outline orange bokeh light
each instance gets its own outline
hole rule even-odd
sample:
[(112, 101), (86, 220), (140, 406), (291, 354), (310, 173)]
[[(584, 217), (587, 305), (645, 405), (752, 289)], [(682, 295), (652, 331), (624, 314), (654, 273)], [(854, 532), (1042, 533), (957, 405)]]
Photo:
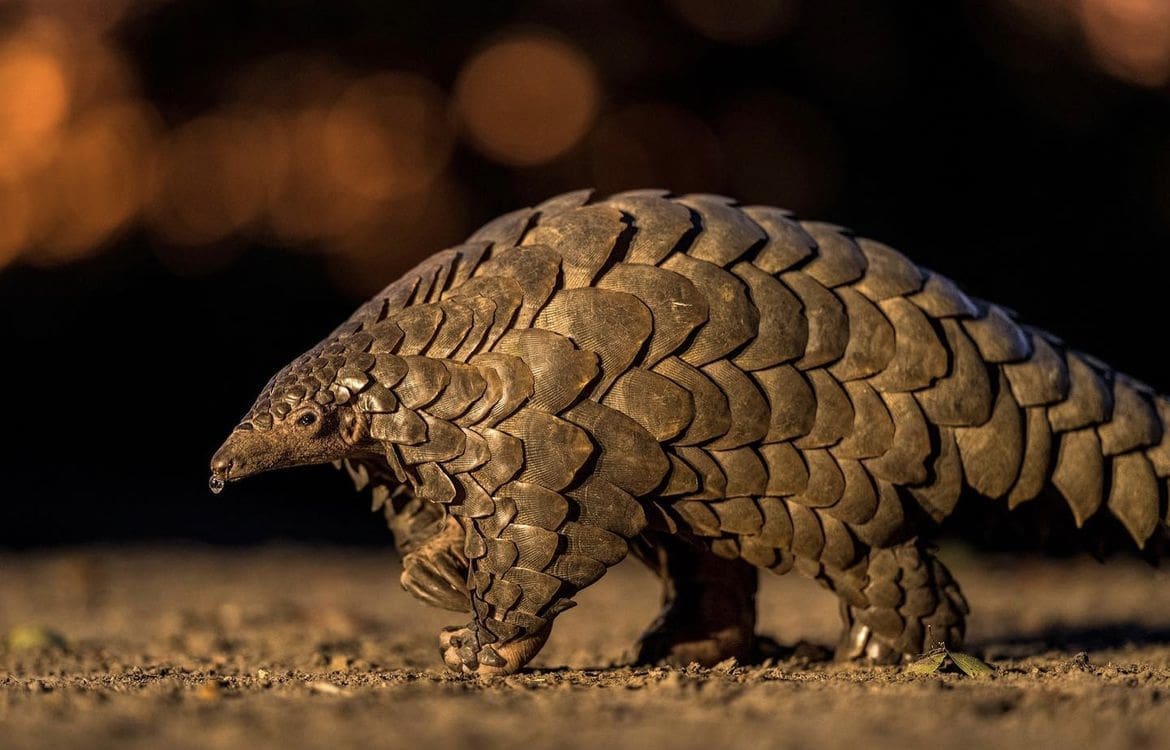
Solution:
[(529, 166), (549, 162), (573, 148), (588, 132), (598, 112), (600, 91), (594, 66), (579, 49), (553, 36), (537, 32), (525, 32), (501, 38), (471, 58), (460, 73), (455, 88), (455, 101), (468, 137), (474, 146), (491, 159), (510, 165)]
[(357, 232), (336, 241), (330, 256), (330, 272), (338, 286), (357, 298), (367, 297), (438, 249), (458, 244), (470, 230), (468, 195), (458, 183), (449, 179), (440, 179), (425, 191), (401, 196), (385, 204), (375, 220)]
[(339, 183), (328, 158), (327, 144), (331, 122), (334, 129), (339, 126), (330, 109), (323, 106), (310, 106), (293, 114), (288, 121), (286, 148), (289, 162), (287, 179), (275, 190), (270, 192), (267, 209), (271, 228), (281, 240), (296, 243), (306, 243), (345, 234), (364, 221), (375, 210), (377, 199), (346, 188)]
[(298, 243), (325, 241), (327, 246), (375, 221), (391, 201), (426, 190), (446, 169), (453, 147), (454, 133), (443, 95), (433, 83), (413, 74), (390, 72), (357, 80), (336, 97), (312, 98), (289, 110), (277, 110), (281, 132), (269, 139), (274, 157), (287, 159), (285, 178), (269, 185), (266, 213), (271, 230), (282, 240)]
[(131, 71), (108, 40), (85, 26), (69, 22), (76, 14), (63, 13), (59, 16), (29, 15), (9, 29), (0, 47), (0, 182), (0, 215), (7, 225), (0, 235), (0, 266), (18, 256), (39, 266), (69, 262), (97, 251), (113, 234), (136, 220), (147, 195), (157, 121), (154, 111), (137, 96)]
[(1103, 69), (1114, 75), (1137, 85), (1157, 87), (1170, 83), (1170, 3), (1165, 0), (1080, 0), (1080, 19), (1087, 44)]
[(264, 207), (268, 183), (267, 142), (257, 124), (235, 114), (203, 116), (183, 125), (171, 135), (159, 157), (159, 193), (152, 211), (152, 223), (167, 239), (182, 244), (197, 244), (213, 242), (242, 229), (258, 219)]
[(88, 113), (69, 129), (53, 164), (46, 175), (45, 185), (55, 196), (56, 211), (51, 226), (43, 226), (42, 249), (33, 259), (45, 263), (67, 262), (94, 252), (113, 234), (136, 218), (145, 200), (149, 182), (148, 170), (154, 145), (155, 124), (152, 112), (138, 104), (114, 103)]
[(32, 44), (9, 43), (0, 52), (0, 132), (0, 173), (17, 174), (43, 164), (51, 153), (59, 129), (68, 114), (70, 94), (67, 77), (61, 60), (49, 51)]
[(335, 180), (346, 189), (376, 200), (385, 200), (417, 191), (432, 182), (445, 168), (453, 147), (453, 132), (442, 93), (435, 85), (421, 77), (402, 73), (386, 73), (359, 81), (337, 102), (324, 125), (323, 142), (327, 163)]

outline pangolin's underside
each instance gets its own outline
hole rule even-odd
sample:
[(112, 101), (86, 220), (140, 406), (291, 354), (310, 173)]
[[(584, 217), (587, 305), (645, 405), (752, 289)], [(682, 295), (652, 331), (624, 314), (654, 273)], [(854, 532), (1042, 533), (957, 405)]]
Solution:
[[(327, 339), (278, 373), (217, 459), (219, 479), (292, 464), (345, 458), (359, 484), (371, 483), (406, 547), (407, 585), (431, 602), (472, 609), (474, 622), (443, 637), (444, 658), (454, 669), (483, 673), (514, 671), (536, 652), (553, 618), (632, 548), (667, 579), (667, 608), (643, 643), (643, 657), (712, 660), (750, 652), (756, 568), (799, 569), (839, 594), (847, 627), (840, 654), (886, 659), (961, 640), (966, 603), (923, 538), (955, 511), (962, 493), (1009, 510), (1030, 503), (1071, 526), (1124, 531), (1142, 548), (1165, 530), (1165, 482), (1170, 473), (1169, 403), (1146, 386), (1016, 320), (1011, 311), (966, 295), (946, 277), (920, 268), (892, 249), (832, 225), (799, 220), (777, 208), (740, 205), (724, 197), (639, 191), (599, 199), (582, 190), (498, 218), (461, 245), (431, 257), (365, 305)], [(309, 435), (290, 426), (308, 410), (320, 415)]]

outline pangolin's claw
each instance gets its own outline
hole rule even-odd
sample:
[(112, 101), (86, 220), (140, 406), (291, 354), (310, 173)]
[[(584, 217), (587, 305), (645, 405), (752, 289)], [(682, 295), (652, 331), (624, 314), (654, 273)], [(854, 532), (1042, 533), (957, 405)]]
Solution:
[(897, 665), (904, 659), (902, 651), (887, 643), (877, 636), (870, 627), (858, 622), (853, 622), (843, 635), (835, 653), (835, 660), (841, 662), (851, 661), (869, 665)]
[(547, 639), (550, 629), (548, 624), (538, 632), (505, 642), (498, 642), (496, 638), (473, 622), (466, 626), (445, 628), (440, 634), (440, 653), (447, 668), (453, 672), (466, 676), (489, 677), (511, 674), (523, 667), (539, 650)]
[(417, 598), (431, 605), (456, 611), (465, 611), (469, 610), (468, 595), (465, 581), (458, 573), (458, 568), (454, 561), (443, 558), (428, 559), (409, 555), (404, 560), (401, 581), (403, 588)]
[[(482, 652), (489, 646), (480, 642), (480, 630), (472, 624), (464, 627), (447, 627), (440, 634), (440, 651), (445, 665), (452, 671), (458, 674), (473, 676), (490, 676), (501, 664), (493, 666), (487, 662), (501, 662), (493, 648), (491, 657)], [(481, 659), (481, 655), (488, 658)]]

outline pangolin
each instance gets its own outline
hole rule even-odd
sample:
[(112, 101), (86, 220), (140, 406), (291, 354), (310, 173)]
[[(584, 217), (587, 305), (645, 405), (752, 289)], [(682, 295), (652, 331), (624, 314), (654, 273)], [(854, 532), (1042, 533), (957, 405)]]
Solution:
[(807, 574), (839, 596), (845, 628), (836, 652), (839, 658), (891, 662), (935, 646), (959, 647), (969, 606), (928, 540), (945, 520), (965, 507), (1010, 510), (1092, 538), (1126, 537), (1149, 551), (1164, 539), (1170, 456), (1170, 402), (1152, 389), (1016, 319), (1012, 311), (967, 295), (947, 277), (921, 268), (888, 246), (772, 207), (745, 206), (725, 197), (644, 190), (602, 197), (580, 190), (498, 217), (458, 246), (432, 256), (366, 303), (331, 335), (276, 374), (212, 460), (212, 488), (259, 472), (298, 465), (343, 461), (360, 489), (369, 484), (404, 553), (403, 585), (427, 602), (472, 613), (472, 622), (439, 635), (446, 666), (463, 674), (507, 674), (524, 666), (544, 644), (556, 615), (631, 550), (664, 582), (664, 609), (640, 642), (640, 659), (710, 664), (753, 652), (757, 569)]

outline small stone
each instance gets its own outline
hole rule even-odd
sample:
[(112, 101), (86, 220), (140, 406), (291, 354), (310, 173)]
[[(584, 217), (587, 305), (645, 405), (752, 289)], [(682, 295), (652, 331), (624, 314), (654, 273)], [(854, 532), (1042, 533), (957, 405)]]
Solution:
[(317, 694), (330, 695), (336, 696), (345, 694), (343, 690), (335, 685), (324, 681), (315, 681), (308, 684), (310, 691)]

